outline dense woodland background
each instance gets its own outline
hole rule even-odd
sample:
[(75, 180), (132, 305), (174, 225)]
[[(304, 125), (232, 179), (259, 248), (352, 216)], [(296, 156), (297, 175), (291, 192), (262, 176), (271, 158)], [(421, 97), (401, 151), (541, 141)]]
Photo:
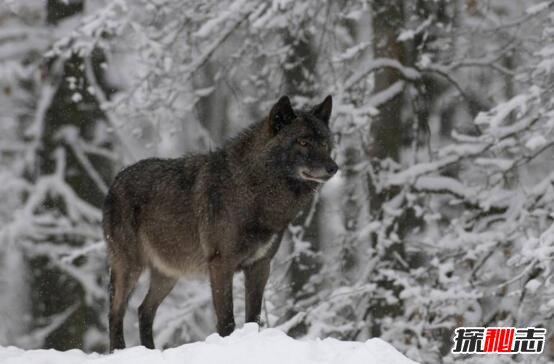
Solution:
[[(545, 354), (531, 358), (539, 363), (554, 359), (554, 107), (554, 3), (550, 1), (484, 0), (280, 0), (192, 1), (170, 0), (0, 0), (0, 344), (24, 347), (106, 351), (107, 342), (107, 268), (100, 226), (103, 197), (117, 170), (149, 155), (169, 157), (213, 149), (250, 122), (263, 118), (280, 95), (288, 93), (299, 108), (332, 93), (335, 107), (331, 124), (336, 138), (335, 157), (341, 168), (340, 175), (326, 184), (310, 209), (289, 228), (274, 265), (263, 310), (267, 326), (278, 326), (295, 337), (331, 337), (361, 341), (378, 335), (413, 359), (426, 363), (462, 361), (500, 363), (531, 359), (499, 355), (463, 357), (450, 355), (452, 329), (459, 326), (542, 326), (550, 330)], [(158, 345), (173, 346), (205, 338), (215, 328), (208, 284), (182, 281), (160, 308), (154, 327)], [(127, 344), (138, 344), (136, 308), (145, 292), (146, 275), (135, 293), (127, 319)], [(243, 319), (241, 279), (236, 280), (236, 317)]]

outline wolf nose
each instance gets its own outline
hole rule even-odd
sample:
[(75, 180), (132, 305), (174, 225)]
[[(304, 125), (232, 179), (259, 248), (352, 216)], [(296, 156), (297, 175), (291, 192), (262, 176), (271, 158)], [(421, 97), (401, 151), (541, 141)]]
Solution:
[(335, 164), (334, 164), (326, 167), (326, 170), (329, 175), (333, 175), (337, 172), (338, 168), (339, 167)]

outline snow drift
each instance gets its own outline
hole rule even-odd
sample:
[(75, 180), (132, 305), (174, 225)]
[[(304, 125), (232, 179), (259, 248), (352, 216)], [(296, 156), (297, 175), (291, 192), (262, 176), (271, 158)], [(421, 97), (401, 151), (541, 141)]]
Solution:
[(216, 334), (211, 335), (203, 342), (188, 344), (162, 351), (136, 347), (118, 351), (110, 355), (86, 354), (79, 350), (72, 350), (64, 352), (53, 350), (33, 350), (27, 351), (13, 347), (4, 348), (0, 347), (0, 364), (72, 364), (91, 363), (114, 364), (159, 364), (164, 363), (187, 364), (231, 363), (251, 364), (281, 364), (286, 363), (313, 364), (411, 364), (415, 363), (404, 356), (383, 340), (375, 338), (365, 342), (347, 342), (329, 338), (321, 340), (295, 340), (278, 329), (265, 329), (260, 332), (256, 324), (246, 324), (244, 328), (236, 331), (230, 336), (223, 338)]

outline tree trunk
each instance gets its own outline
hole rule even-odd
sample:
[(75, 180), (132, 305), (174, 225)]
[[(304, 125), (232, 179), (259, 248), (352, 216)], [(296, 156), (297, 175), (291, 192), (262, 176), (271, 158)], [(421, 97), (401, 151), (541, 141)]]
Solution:
[[(403, 0), (374, 0), (373, 5), (373, 49), (375, 58), (390, 58), (398, 61), (403, 64), (405, 59), (405, 52), (402, 44), (397, 41), (397, 35), (403, 24)], [(375, 157), (382, 159), (389, 157), (398, 161), (403, 132), (401, 123), (402, 93), (399, 93), (379, 108), (379, 114), (372, 126), (374, 144), (372, 150)], [(375, 74), (375, 93), (385, 90), (401, 79), (400, 74), (395, 68), (383, 68)]]
[[(48, 68), (43, 76), (48, 80), (57, 77), (62, 78), (44, 117), (44, 130), (41, 139), (41, 146), (36, 175), (52, 174), (55, 169), (55, 153), (58, 148), (65, 148), (67, 169), (71, 174), (66, 175), (66, 181), (79, 196), (91, 204), (100, 208), (103, 202), (104, 192), (91, 180), (70, 148), (59, 140), (59, 134), (63, 127), (76, 128), (79, 137), (86, 141), (91, 141), (99, 122), (103, 119), (103, 115), (95, 99), (87, 90), (88, 86), (85, 75), (83, 58), (74, 55), (65, 61), (60, 75), (52, 74), (53, 70)], [(43, 347), (64, 350), (76, 348), (83, 348), (86, 332), (94, 327), (102, 331), (101, 317), (104, 316), (104, 307), (100, 301), (92, 307), (86, 305), (84, 288), (81, 284), (62, 271), (51, 264), (48, 257), (36, 257), (30, 259), (33, 324), (38, 322), (41, 328), (45, 318), (53, 317), (67, 311), (72, 313), (54, 330), (46, 336)], [(84, 2), (67, 2), (55, 0), (50, 0), (46, 3), (48, 24), (55, 26), (61, 19), (72, 16), (82, 11), (84, 7)], [(104, 181), (108, 181), (112, 173), (112, 165), (104, 159), (90, 156), (90, 161)], [(48, 243), (75, 246), (83, 245), (84, 241), (61, 235), (47, 237)], [(62, 216), (66, 208), (56, 198), (50, 198), (45, 204), (46, 208), (59, 211)], [(100, 74), (99, 64), (104, 61), (102, 53), (96, 50), (91, 57), (95, 73)], [(76, 80), (77, 88), (69, 87), (68, 77), (72, 77)], [(76, 103), (74, 96), (77, 92), (82, 99)]]
[[(312, 99), (315, 95), (313, 83), (316, 57), (312, 49), (312, 40), (306, 33), (300, 32), (300, 35), (287, 32), (283, 36), (285, 44), (290, 46), (286, 62), (286, 66), (283, 70), (285, 85), (285, 93), (291, 97), (300, 96)], [(313, 295), (314, 291), (306, 288), (312, 277), (319, 271), (320, 266), (317, 257), (320, 250), (318, 216), (317, 203), (311, 207), (316, 211), (304, 211), (301, 217), (294, 222), (298, 225), (304, 225), (304, 231), (303, 240), (310, 242), (310, 254), (300, 254), (293, 259), (290, 269), (290, 281), (291, 295), (294, 303)], [(301, 325), (290, 333), (296, 335), (302, 334), (306, 328)], [(292, 311), (287, 314), (292, 317), (296, 312)]]

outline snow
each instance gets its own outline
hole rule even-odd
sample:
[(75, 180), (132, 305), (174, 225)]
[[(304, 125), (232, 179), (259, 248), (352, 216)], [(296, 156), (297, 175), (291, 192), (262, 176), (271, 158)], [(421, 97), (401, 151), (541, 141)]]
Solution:
[(421, 175), (430, 173), (438, 170), (443, 167), (458, 160), (455, 156), (449, 156), (442, 160), (431, 162), (422, 163), (414, 165), (400, 172), (396, 173), (390, 175), (387, 181), (386, 185), (401, 185), (407, 182), (411, 182)]
[(483, 124), (487, 124), (493, 129), (498, 128), (501, 124), (507, 117), (511, 113), (516, 110), (520, 109), (524, 109), (528, 98), (523, 95), (519, 95), (514, 97), (510, 100), (504, 103), (499, 105), (492, 110), (488, 112), (480, 112), (475, 119), (475, 123), (479, 125)]
[(385, 67), (389, 67), (395, 69), (401, 73), (406, 79), (412, 80), (416, 80), (420, 78), (420, 73), (415, 69), (410, 67), (406, 67), (398, 61), (393, 59), (387, 58), (377, 58), (370, 61), (365, 64), (344, 82), (344, 89), (348, 89), (361, 80), (365, 78), (368, 74)]
[(496, 158), (476, 158), (475, 160), (475, 164), (478, 165), (488, 167), (494, 167), (500, 170), (505, 171), (506, 171), (513, 167), (514, 161), (510, 159)]
[(76, 103), (80, 102), (82, 100), (82, 96), (81, 94), (76, 92), (77, 93), (75, 93), (71, 96), (71, 100)]
[(471, 190), (455, 179), (449, 177), (437, 176), (421, 176), (415, 182), (414, 186), (417, 190), (432, 191), (446, 191), (451, 193), (456, 196), (468, 199), (469, 200), (473, 200), (473, 194)]
[(533, 135), (532, 137), (528, 139), (525, 145), (528, 149), (533, 150), (535, 150), (544, 146), (547, 142), (545, 138), (541, 135)]
[(139, 364), (184, 363), (191, 364), (198, 363), (207, 364), (211, 363), (272, 364), (291, 363), (316, 364), (332, 363), (349, 364), (405, 364), (416, 363), (401, 354), (389, 344), (380, 339), (375, 338), (362, 342), (348, 342), (331, 338), (310, 340), (296, 340), (277, 329), (266, 329), (259, 331), (257, 324), (247, 324), (241, 329), (237, 330), (228, 337), (223, 338), (216, 334), (211, 335), (203, 342), (198, 342), (164, 350), (150, 350), (140, 346), (117, 351), (111, 355), (87, 354), (79, 350), (72, 350), (64, 352), (53, 350), (31, 350), (27, 351), (13, 347), (4, 348), (0, 347), (0, 363), (5, 364), (73, 364), (86, 363), (119, 364), (128, 363)]
[(536, 14), (542, 11), (547, 9), (551, 4), (551, 2), (549, 1), (545, 1), (540, 3), (539, 3), (532, 6), (526, 9), (526, 13), (531, 15), (532, 14)]
[(400, 42), (404, 41), (411, 40), (418, 34), (422, 32), (431, 25), (433, 19), (430, 15), (426, 20), (419, 25), (415, 30), (413, 29), (408, 29), (404, 30), (398, 35), (397, 40)]
[[(306, 215), (286, 233), (264, 296), (268, 323), (274, 324), (289, 311), (298, 313), (278, 329), (305, 328), (307, 337), (354, 337), (362, 342), (371, 331), (414, 359), (426, 363), (473, 361), (436, 350), (451, 345), (451, 336), (442, 334), (458, 323), (500, 326), (508, 322), (553, 327), (554, 283), (552, 276), (554, 237), (554, 161), (551, 156), (554, 143), (554, 2), (507, 0), (458, 12), (459, 1), (444, 2), (447, 18), (425, 10), (433, 0), (414, 3), (385, 38), (374, 25), (379, 16), (394, 16), (386, 3), (376, 8), (363, 1), (346, 2), (340, 7), (313, 1), (198, 1), (191, 8), (176, 0), (117, 1), (88, 1), (83, 10), (55, 24), (47, 24), (45, 0), (0, 0), (0, 207), (0, 345), (15, 345), (25, 349), (67, 346), (62, 335), (50, 335), (59, 328), (78, 331), (70, 337), (86, 352), (105, 346), (106, 247), (102, 241), (100, 200), (116, 171), (136, 160), (153, 156), (168, 157), (211, 149), (252, 121), (263, 118), (282, 92), (293, 92), (297, 107), (306, 107), (332, 93), (334, 100), (332, 127), (336, 143), (333, 154), (343, 171), (325, 184)], [(235, 345), (218, 338), (162, 352), (133, 348), (111, 356), (81, 353), (30, 352), (0, 348), (0, 363), (9, 352), (14, 360), (36, 356), (55, 364), (57, 357), (110, 362), (116, 357), (172, 358), (176, 356), (204, 358), (239, 355), (234, 346), (260, 346), (269, 359), (290, 351), (300, 363), (314, 353), (328, 361), (372, 350), (378, 340), (362, 343), (287, 340), (281, 347), (272, 347), (266, 329), (253, 341), (237, 335)], [(202, 340), (214, 329), (210, 285), (182, 281), (159, 310), (154, 329), (161, 348)], [(386, 119), (415, 127), (403, 134), (397, 160), (379, 160), (377, 131)], [(131, 301), (127, 328), (130, 347), (138, 341), (136, 310), (147, 288), (145, 279)], [(79, 290), (65, 305), (49, 308), (50, 296), (60, 295), (56, 282), (67, 282)], [(52, 123), (73, 100), (82, 116), (69, 123)], [(84, 57), (85, 68), (66, 73), (65, 62), (73, 53)], [(382, 308), (381, 301), (395, 306), (393, 314), (374, 321), (365, 316)], [(237, 314), (244, 312), (244, 277), (240, 275), (235, 297)], [(431, 133), (416, 138), (414, 115), (425, 118)], [(88, 312), (85, 327), (71, 313), (75, 306)], [(390, 245), (400, 241), (407, 251), (389, 255)], [(293, 47), (288, 37), (305, 40), (308, 47)], [(30, 264), (35, 258), (45, 261), (46, 271)], [(413, 212), (418, 220), (417, 226), (403, 224)], [(56, 162), (56, 172), (42, 163), (45, 158)], [(60, 280), (47, 273), (50, 268), (60, 272)], [(42, 146), (49, 139), (57, 154)], [(59, 115), (46, 115), (48, 110), (63, 110)], [(92, 105), (93, 99), (101, 106), (102, 114)], [(214, 346), (219, 354), (204, 353)], [(410, 55), (408, 63), (398, 46)], [(393, 97), (400, 104), (390, 108)]]
[(531, 293), (535, 293), (540, 286), (541, 286), (541, 282), (539, 280), (535, 279), (530, 279), (525, 286), (525, 289), (529, 290)]

